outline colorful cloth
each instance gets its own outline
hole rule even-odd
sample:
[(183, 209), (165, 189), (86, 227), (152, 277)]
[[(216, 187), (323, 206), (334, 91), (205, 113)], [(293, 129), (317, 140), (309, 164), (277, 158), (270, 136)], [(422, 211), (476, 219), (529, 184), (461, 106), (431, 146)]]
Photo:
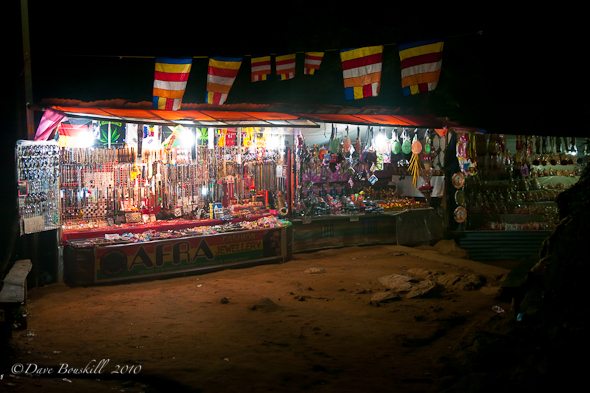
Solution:
[(153, 90), (153, 107), (157, 109), (174, 110), (179, 110), (181, 107), (182, 98), (184, 94), (192, 63), (192, 58), (156, 58), (154, 83)]
[(276, 56), (275, 61), (276, 69), (276, 73), (280, 78), (282, 80), (286, 80), (293, 79), (295, 75), (296, 59), (295, 53), (286, 55)]
[(430, 40), (411, 43), (399, 46), (399, 53), (401, 64), (401, 84), (404, 95), (408, 96), (430, 91), (434, 90), (438, 83), (441, 70), (442, 60), (442, 54), (444, 42), (439, 40)]
[(321, 65), (322, 59), (323, 61), (324, 52), (305, 52), (304, 71), (304, 75), (314, 75), (315, 71), (319, 69)]
[(49, 139), (53, 131), (61, 122), (67, 120), (66, 116), (64, 114), (54, 111), (51, 109), (46, 109), (43, 114), (38, 127), (34, 139), (36, 141), (44, 141)]
[(271, 61), (270, 56), (265, 56), (261, 57), (251, 58), (251, 81), (254, 82), (267, 80), (268, 75), (270, 75), (271, 71)]
[(219, 57), (217, 58), (210, 58), (209, 62), (207, 80), (207, 85), (206, 102), (210, 104), (220, 105), (224, 104), (228, 96), (230, 90), (238, 74), (242, 59), (240, 58), (227, 58)]
[(345, 98), (350, 100), (376, 96), (379, 94), (382, 65), (383, 45), (344, 50), (341, 50), (340, 55), (342, 64), (345, 94)]

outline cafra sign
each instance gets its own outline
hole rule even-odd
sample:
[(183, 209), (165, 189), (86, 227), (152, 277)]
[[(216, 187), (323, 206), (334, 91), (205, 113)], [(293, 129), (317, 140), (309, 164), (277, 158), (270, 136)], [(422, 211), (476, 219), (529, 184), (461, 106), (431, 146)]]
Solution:
[(186, 270), (197, 267), (242, 261), (271, 256), (280, 256), (280, 231), (274, 230), (264, 230), (209, 236), (164, 240), (128, 245), (101, 247), (95, 249), (96, 267), (96, 281), (106, 281), (143, 275), (147, 275)]

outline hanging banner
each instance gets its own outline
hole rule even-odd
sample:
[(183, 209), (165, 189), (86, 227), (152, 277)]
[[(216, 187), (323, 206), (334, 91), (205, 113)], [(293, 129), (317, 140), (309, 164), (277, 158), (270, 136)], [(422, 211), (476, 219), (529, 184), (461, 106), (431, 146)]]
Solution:
[(276, 68), (276, 73), (280, 78), (282, 80), (286, 80), (293, 79), (295, 75), (296, 61), (296, 56), (293, 52), (293, 54), (284, 55), (280, 56), (276, 56), (275, 60)]
[(270, 56), (264, 56), (262, 57), (251, 58), (251, 81), (254, 82), (267, 80), (268, 76), (271, 72), (271, 60)]
[(188, 79), (192, 63), (192, 58), (156, 58), (153, 92), (153, 106), (155, 109), (176, 110), (180, 110), (182, 100)]
[(210, 104), (220, 105), (224, 104), (228, 96), (230, 90), (236, 78), (240, 68), (242, 60), (241, 58), (228, 58), (219, 57), (215, 58), (210, 58), (209, 61), (207, 81), (207, 91), (206, 102)]
[(378, 96), (380, 88), (380, 84), (382, 65), (383, 45), (346, 50), (341, 50), (340, 55), (342, 64), (345, 94), (345, 98), (349, 100), (363, 99), (364, 98)]
[(439, 40), (433, 40), (429, 41), (423, 41), (405, 44), (399, 46), (399, 53), (401, 64), (401, 86), (405, 96), (413, 95), (434, 90), (437, 86), (440, 75), (442, 63), (442, 54), (444, 42)]
[(316, 70), (320, 68), (324, 56), (324, 52), (305, 52), (304, 71), (304, 75), (314, 75)]

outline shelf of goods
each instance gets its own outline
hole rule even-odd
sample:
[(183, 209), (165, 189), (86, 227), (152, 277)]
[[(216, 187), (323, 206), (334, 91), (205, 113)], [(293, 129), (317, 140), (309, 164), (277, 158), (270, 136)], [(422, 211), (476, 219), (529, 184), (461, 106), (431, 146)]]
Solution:
[[(458, 244), (468, 251), (470, 258), (480, 260), (518, 259), (537, 256), (543, 241), (560, 221), (556, 201), (558, 194), (578, 182), (582, 166), (576, 163), (576, 156), (571, 154), (548, 154), (534, 153), (541, 143), (554, 143), (550, 139), (535, 141), (534, 137), (516, 137), (512, 139), (501, 136), (487, 136), (488, 140), (483, 146), (489, 151), (493, 151), (494, 155), (478, 156), (478, 175), (465, 177), (464, 187), (454, 190), (456, 204), (465, 207), (468, 216), (461, 229), (456, 232)], [(511, 141), (517, 151), (515, 155), (510, 154)], [(496, 139), (494, 148), (488, 147), (494, 144)]]
[[(329, 129), (319, 130), (325, 135), (298, 137), (295, 146), (295, 194), (292, 220), (294, 239), (294, 252), (335, 247), (375, 244), (418, 244), (429, 243), (442, 237), (442, 220), (429, 203), (433, 188), (437, 197), (443, 192), (443, 176), (431, 176), (441, 173), (442, 165), (440, 154), (447, 140), (427, 129), (390, 129), (367, 127), (338, 128), (332, 125), (330, 141), (325, 140)], [(426, 196), (418, 189), (428, 190)]]
[(285, 146), (291, 131), (280, 128), (203, 128), (115, 123), (84, 119), (77, 138), (72, 139), (60, 134), (57, 143), (21, 142), (17, 145), (17, 160), (19, 179), (19, 209), (23, 233), (31, 233), (49, 229), (59, 229), (60, 243), (63, 248), (64, 281), (71, 285), (87, 285), (153, 278), (253, 264), (286, 261), (291, 255), (291, 223), (277, 218), (287, 216), (291, 200), (290, 176), (291, 170), (291, 150)]
[(292, 236), (289, 221), (279, 220), (273, 216), (266, 216), (251, 220), (233, 220), (221, 223), (216, 220), (166, 222), (161, 225), (138, 226), (134, 228), (103, 229), (99, 232), (86, 232), (87, 237), (70, 236), (64, 246), (64, 281), (70, 285), (91, 285), (124, 281), (134, 281), (149, 278), (182, 275), (189, 273), (214, 271), (232, 267), (275, 262), (284, 262), (290, 258)]

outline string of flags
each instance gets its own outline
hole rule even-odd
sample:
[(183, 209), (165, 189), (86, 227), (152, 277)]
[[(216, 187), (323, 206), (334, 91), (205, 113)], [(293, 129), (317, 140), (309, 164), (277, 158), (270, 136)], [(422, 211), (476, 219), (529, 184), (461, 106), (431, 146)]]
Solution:
[[(428, 40), (399, 45), (399, 51), (401, 75), (401, 86), (403, 94), (407, 96), (432, 91), (437, 87), (441, 71), (444, 42), (440, 40)], [(355, 100), (378, 96), (380, 92), (384, 45), (378, 45), (351, 49), (344, 49), (339, 52), (343, 75), (344, 97), (349, 100)], [(192, 62), (192, 58), (156, 58), (153, 94), (153, 107), (157, 109), (176, 110), (180, 109)], [(225, 103), (242, 64), (242, 58), (210, 57), (208, 65), (206, 103), (220, 105)], [(274, 56), (276, 76), (282, 81), (296, 78), (296, 53)], [(266, 81), (271, 74), (272, 58), (270, 55), (250, 58), (250, 82)], [(320, 69), (325, 52), (305, 52), (303, 74), (313, 76)]]

